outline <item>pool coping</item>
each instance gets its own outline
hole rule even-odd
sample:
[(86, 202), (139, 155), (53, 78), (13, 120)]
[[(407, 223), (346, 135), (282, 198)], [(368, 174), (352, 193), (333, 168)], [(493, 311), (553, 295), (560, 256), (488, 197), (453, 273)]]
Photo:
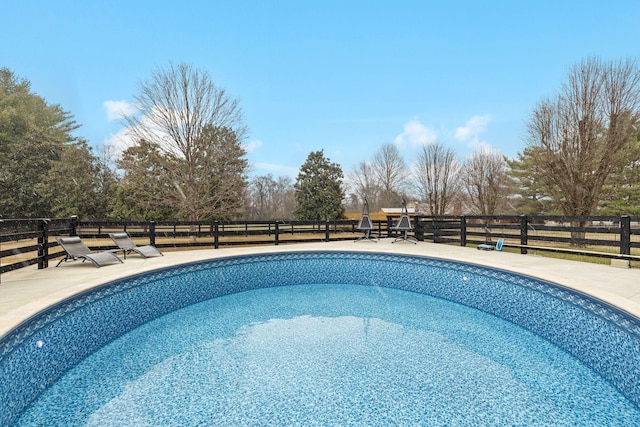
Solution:
[(72, 262), (41, 270), (33, 266), (3, 274), (0, 286), (0, 337), (4, 336), (14, 328), (38, 313), (57, 303), (94, 287), (129, 276), (173, 266), (211, 259), (260, 254), (307, 251), (340, 251), (375, 252), (399, 255), (409, 255), (456, 261), (504, 270), (548, 281), (583, 293), (612, 305), (640, 319), (640, 269), (625, 269), (604, 265), (504, 252), (482, 251), (449, 245), (421, 242), (414, 244), (400, 241), (393, 243), (393, 239), (382, 239), (378, 242), (362, 241), (325, 242), (266, 246), (239, 247), (171, 252), (166, 252), (165, 256), (144, 259), (136, 255), (130, 255), (123, 264), (115, 264), (96, 269), (91, 263)]

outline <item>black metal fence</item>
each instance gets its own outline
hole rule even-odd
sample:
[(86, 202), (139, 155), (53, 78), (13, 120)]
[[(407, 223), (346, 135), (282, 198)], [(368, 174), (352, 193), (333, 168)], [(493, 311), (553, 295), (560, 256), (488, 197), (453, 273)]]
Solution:
[[(319, 241), (355, 240), (362, 235), (355, 220), (346, 220), (322, 222), (314, 221), (289, 221), (169, 222), (79, 221), (76, 217), (57, 219), (18, 219), (0, 220), (0, 273), (35, 264), (40, 268), (47, 268), (50, 260), (64, 256), (55, 239), (64, 236), (80, 236), (92, 250), (115, 249), (108, 233), (126, 231), (137, 244), (150, 244), (162, 249), (215, 248), (223, 246), (280, 244)], [(563, 252), (636, 261), (640, 259), (640, 217), (620, 216), (567, 217), (561, 216), (422, 216), (412, 216), (413, 233), (418, 240), (467, 246), (504, 239), (504, 247), (518, 249), (523, 254), (533, 250)], [(375, 229), (371, 232), (381, 237), (395, 237), (393, 225), (399, 220), (397, 216), (389, 216), (385, 221), (373, 221)]]
[[(77, 217), (56, 219), (23, 219), (0, 220), (0, 274), (37, 263), (39, 269), (48, 268), (50, 260), (64, 256), (55, 238), (69, 236), (80, 236), (91, 250), (108, 250), (117, 248), (109, 237), (109, 233), (126, 231), (137, 244), (150, 244), (165, 250), (177, 250), (203, 248), (212, 248), (217, 249), (222, 246), (237, 246), (274, 245), (303, 242), (353, 240), (361, 235), (355, 220), (328, 221), (244, 221), (210, 222), (98, 221), (78, 221)], [(373, 221), (377, 233), (381, 235), (387, 234), (386, 221)]]
[(492, 242), (503, 239), (505, 247), (518, 249), (523, 254), (533, 251), (561, 252), (587, 256), (623, 259), (636, 261), (640, 260), (640, 217), (622, 216), (526, 216), (454, 216), (420, 217), (416, 218), (416, 232), (419, 240), (427, 240), (439, 243), (451, 243), (463, 246)]

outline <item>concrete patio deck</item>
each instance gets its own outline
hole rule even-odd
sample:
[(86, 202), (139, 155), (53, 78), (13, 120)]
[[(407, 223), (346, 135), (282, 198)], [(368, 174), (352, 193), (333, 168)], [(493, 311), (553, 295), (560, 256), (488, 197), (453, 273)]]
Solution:
[(448, 245), (422, 242), (415, 244), (400, 241), (392, 244), (393, 239), (382, 239), (377, 243), (367, 241), (355, 242), (351, 241), (296, 244), (273, 246), (263, 246), (166, 252), (164, 257), (142, 258), (134, 254), (127, 257), (124, 263), (97, 268), (88, 262), (63, 263), (57, 269), (52, 261), (50, 268), (39, 270), (33, 266), (2, 274), (0, 286), (0, 337), (27, 319), (51, 305), (90, 288), (124, 277), (180, 264), (210, 259), (242, 255), (302, 251), (352, 251), (389, 253), (414, 255), (459, 261), (487, 266), (519, 273), (553, 282), (585, 293), (616, 306), (640, 319), (640, 269), (623, 269), (604, 265), (503, 252), (485, 251)]

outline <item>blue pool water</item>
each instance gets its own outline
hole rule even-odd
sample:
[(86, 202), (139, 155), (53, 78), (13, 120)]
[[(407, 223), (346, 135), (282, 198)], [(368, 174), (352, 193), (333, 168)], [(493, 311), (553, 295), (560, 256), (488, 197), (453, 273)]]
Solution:
[[(426, 424), (536, 424), (637, 425), (640, 400), (640, 320), (591, 297), (545, 281), (480, 266), (422, 257), (354, 252), (296, 252), (223, 258), (169, 268), (126, 278), (95, 288), (47, 309), (0, 338), (0, 425), (11, 425), (20, 419), (26, 424), (74, 424), (114, 425), (137, 418), (138, 424), (204, 424), (301, 424), (322, 412), (338, 424), (404, 424), (407, 419)], [(99, 369), (90, 365), (102, 357)]]
[(474, 309), (422, 294), (380, 287), (345, 285), (299, 285), (249, 291), (221, 297), (184, 308), (147, 323), (96, 352), (61, 378), (24, 414), (18, 425), (77, 425), (110, 426), (133, 425), (445, 425), (639, 425), (640, 411), (601, 377), (573, 357), (547, 341), (515, 325)]

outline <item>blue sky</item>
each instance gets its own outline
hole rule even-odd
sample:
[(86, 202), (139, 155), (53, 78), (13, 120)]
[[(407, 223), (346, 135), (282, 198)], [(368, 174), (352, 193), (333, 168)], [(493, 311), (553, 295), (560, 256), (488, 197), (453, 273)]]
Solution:
[(123, 125), (111, 114), (113, 106), (129, 105), (141, 81), (149, 78), (153, 70), (169, 63), (187, 63), (208, 71), (215, 82), (240, 101), (250, 131), (246, 142), (254, 175), (294, 176), (310, 152), (321, 149), (348, 174), (359, 161), (368, 160), (384, 143), (396, 143), (408, 164), (413, 161), (421, 145), (438, 141), (454, 148), (462, 159), (478, 145), (490, 145), (511, 158), (524, 148), (527, 121), (535, 103), (559, 90), (570, 66), (591, 55), (606, 59), (640, 59), (640, 0), (524, 1), (241, 1), (33, 1), (4, 3), (0, 31), (0, 65), (31, 81), (33, 91), (70, 112), (82, 126), (76, 133), (97, 147), (115, 140)]

